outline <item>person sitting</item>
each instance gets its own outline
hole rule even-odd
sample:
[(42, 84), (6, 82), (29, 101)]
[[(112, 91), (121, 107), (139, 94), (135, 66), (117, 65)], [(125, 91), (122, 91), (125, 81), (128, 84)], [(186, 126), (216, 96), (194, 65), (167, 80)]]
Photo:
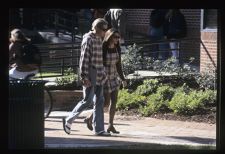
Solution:
[(25, 45), (30, 44), (30, 40), (31, 41), (29, 38), (25, 37), (24, 33), (19, 29), (14, 29), (11, 31), (11, 35), (9, 49), (9, 79), (25, 79), (32, 75), (32, 76), (38, 73), (39, 71), (39, 67), (40, 65), (34, 61), (33, 62), (31, 57), (29, 60), (25, 59), (25, 55), (23, 51)]

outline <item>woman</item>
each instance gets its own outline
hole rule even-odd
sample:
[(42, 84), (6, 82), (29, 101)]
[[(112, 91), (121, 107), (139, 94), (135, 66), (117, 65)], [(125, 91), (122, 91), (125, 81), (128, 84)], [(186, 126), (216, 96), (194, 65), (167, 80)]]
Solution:
[[(126, 81), (122, 72), (121, 61), (121, 51), (119, 43), (120, 35), (117, 29), (111, 28), (106, 33), (103, 42), (103, 62), (107, 76), (108, 79), (104, 85), (104, 91), (105, 105), (109, 105), (109, 122), (107, 132), (110, 133), (110, 132), (114, 133), (119, 134), (120, 132), (116, 130), (113, 124), (114, 117), (116, 109), (116, 106), (118, 94), (119, 87), (120, 88), (121, 83), (120, 79), (121, 80), (124, 88), (127, 84)], [(91, 130), (93, 129), (92, 126), (92, 115), (84, 120), (87, 124), (87, 127)]]
[(11, 35), (9, 49), (9, 78), (12, 79), (26, 79), (31, 76), (34, 76), (37, 72), (38, 74), (38, 65), (34, 63), (30, 63), (28, 64), (23, 61), (23, 57), (22, 52), (23, 48), (22, 48), (25, 44), (29, 44), (30, 40), (30, 39), (25, 37), (25, 36), (20, 29), (15, 29), (11, 31)]

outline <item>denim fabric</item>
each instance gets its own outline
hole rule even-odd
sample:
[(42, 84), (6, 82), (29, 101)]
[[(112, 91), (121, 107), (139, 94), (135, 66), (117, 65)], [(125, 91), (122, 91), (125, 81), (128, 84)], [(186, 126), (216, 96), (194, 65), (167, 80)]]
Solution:
[[(91, 79), (92, 86), (88, 87), (83, 87), (83, 89), (84, 99), (79, 102), (72, 111), (66, 119), (66, 123), (68, 123), (71, 125), (75, 119), (79, 116), (79, 114), (87, 108), (93, 103), (94, 103), (93, 117), (94, 131), (97, 134), (103, 131), (104, 131), (104, 114), (103, 109), (104, 103), (103, 88), (102, 84), (101, 86), (95, 84), (96, 75), (96, 71), (91, 70), (92, 74)], [(93, 101), (94, 100), (96, 101)]]
[(179, 57), (179, 48), (178, 50), (179, 46), (179, 42), (170, 42), (169, 45), (170, 43), (170, 48), (172, 53), (172, 57), (176, 58), (177, 60)]

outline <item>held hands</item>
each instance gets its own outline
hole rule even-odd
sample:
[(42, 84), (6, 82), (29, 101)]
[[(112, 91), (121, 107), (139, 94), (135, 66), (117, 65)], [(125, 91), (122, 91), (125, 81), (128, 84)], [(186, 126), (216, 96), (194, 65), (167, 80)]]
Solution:
[(83, 86), (86, 87), (90, 87), (91, 86), (91, 82), (87, 79), (83, 79), (82, 82)]

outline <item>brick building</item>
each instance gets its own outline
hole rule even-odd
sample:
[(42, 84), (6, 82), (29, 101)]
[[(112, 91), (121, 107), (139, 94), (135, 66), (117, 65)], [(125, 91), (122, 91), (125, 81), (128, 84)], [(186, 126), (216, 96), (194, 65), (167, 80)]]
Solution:
[[(180, 47), (180, 62), (187, 62), (190, 57), (194, 57), (195, 59), (194, 64), (200, 67), (200, 71), (205, 71), (210, 68), (211, 69), (215, 69), (217, 65), (217, 9), (207, 9), (203, 10), (199, 9), (180, 9), (184, 15), (187, 23), (187, 38), (181, 42)], [(49, 26), (48, 22), (49, 23), (55, 23), (55, 11), (57, 11), (58, 16), (61, 15), (60, 21), (58, 18), (59, 25), (70, 25), (68, 29), (73, 29), (74, 23), (67, 23), (64, 21), (73, 21), (74, 11), (80, 11), (75, 9), (70, 10), (62, 9), (24, 9), (19, 8), (15, 9), (10, 9), (10, 24), (10, 28), (16, 27), (33, 28), (36, 22), (38, 26)], [(124, 9), (127, 14), (127, 33), (131, 33), (133, 32), (142, 34), (147, 36), (148, 31), (149, 27), (149, 20), (150, 14), (153, 9)], [(41, 18), (42, 20), (33, 19), (36, 13), (40, 18), (40, 13), (44, 14)], [(69, 17), (65, 18), (65, 13)], [(54, 29), (57, 26), (52, 25)], [(35, 22), (31, 22), (32, 18)], [(38, 24), (39, 21), (42, 24)], [(45, 15), (48, 14), (48, 16)]]
[[(181, 61), (186, 62), (191, 57), (195, 58), (194, 64), (200, 67), (200, 71), (205, 71), (209, 68), (211, 69), (215, 69), (217, 65), (217, 9), (209, 9), (205, 10), (197, 9), (180, 9), (184, 15), (187, 23), (187, 41), (182, 41), (180, 45), (180, 57)], [(153, 9), (124, 9), (127, 14), (127, 29), (129, 33), (132, 32), (141, 33), (139, 34), (147, 35), (149, 27), (149, 20), (150, 14)]]
[(201, 72), (210, 71), (208, 70), (212, 71), (216, 69), (217, 67), (217, 55), (218, 51), (217, 46), (218, 43), (217, 38), (217, 10), (215, 9), (209, 9), (205, 10), (202, 10), (201, 13), (202, 18), (201, 23), (201, 39), (202, 41), (200, 53), (200, 70)]

